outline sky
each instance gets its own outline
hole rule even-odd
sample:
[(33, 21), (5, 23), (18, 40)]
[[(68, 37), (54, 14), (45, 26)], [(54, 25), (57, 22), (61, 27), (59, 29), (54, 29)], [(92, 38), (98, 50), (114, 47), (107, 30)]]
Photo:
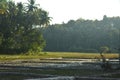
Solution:
[[(51, 22), (51, 24), (67, 22), (70, 20), (76, 20), (81, 18), (84, 19), (96, 20), (95, 19), (101, 20), (105, 14), (106, 15), (109, 17), (113, 17), (120, 16), (120, 0), (36, 0), (36, 4), (40, 4), (40, 7), (48, 12), (49, 12), (49, 16), (53, 18)], [(15, 0), (15, 2), (27, 2), (27, 0)]]

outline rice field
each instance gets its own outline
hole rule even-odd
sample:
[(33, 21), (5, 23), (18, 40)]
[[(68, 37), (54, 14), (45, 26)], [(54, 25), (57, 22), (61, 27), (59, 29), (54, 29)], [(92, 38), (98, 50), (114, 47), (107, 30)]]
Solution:
[[(86, 60), (97, 59), (101, 59), (101, 57), (99, 53), (89, 53), (71, 52), (41, 52), (40, 54), (32, 55), (25, 54), (15, 55), (0, 55), (0, 66), (1, 64), (0, 72), (2, 75), (1, 74), (0, 79), (7, 80), (21, 80), (29, 78), (31, 79), (34, 78), (38, 78), (47, 77), (48, 75), (57, 76), (80, 76), (78, 77), (85, 76), (92, 76), (97, 75), (114, 72), (113, 70), (111, 71), (104, 71), (100, 69), (97, 68), (99, 68), (99, 64), (87, 63), (81, 65), (81, 60), (86, 61)], [(119, 55), (116, 53), (104, 53), (104, 56), (108, 59), (117, 59)], [(7, 76), (6, 78), (6, 74), (9, 74), (8, 78)], [(63, 65), (67, 65), (68, 66), (63, 66)]]
[[(24, 59), (38, 59), (53, 58), (72, 58), (87, 59), (100, 59), (101, 57), (99, 53), (86, 53), (72, 52), (41, 52), (40, 54), (34, 55), (28, 55), (24, 54), (16, 55), (0, 55), (0, 60), (3, 60), (1, 61), (5, 60), (9, 60)], [(107, 58), (111, 58), (109, 59), (114, 58), (118, 58), (118, 54), (116, 53), (104, 53), (104, 56)]]

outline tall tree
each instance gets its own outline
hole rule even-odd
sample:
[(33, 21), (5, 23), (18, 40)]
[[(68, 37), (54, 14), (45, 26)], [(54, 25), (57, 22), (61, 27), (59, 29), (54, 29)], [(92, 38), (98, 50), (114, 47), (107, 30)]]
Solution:
[(103, 20), (89, 20), (79, 19), (75, 21), (73, 20), (68, 21), (68, 23), (58, 24), (51, 25), (48, 27), (47, 27), (44, 29), (43, 30), (44, 37), (46, 41), (46, 46), (45, 50), (52, 51), (68, 51), (91, 52), (97, 52), (101, 51), (98, 49), (103, 46), (106, 46), (111, 49), (110, 50), (109, 52), (117, 52), (117, 50), (113, 49), (119, 47), (120, 43), (119, 45), (120, 39), (119, 40), (120, 34), (120, 17), (109, 17), (105, 16), (104, 15)]
[[(1, 11), (2, 10), (8, 13), (0, 14), (0, 44), (1, 42), (0, 46), (1, 50), (0, 51), (6, 52), (7, 51), (11, 52), (11, 51), (15, 52), (26, 52), (30, 51), (37, 52), (41, 51), (44, 47), (45, 46), (45, 42), (40, 31), (40, 27), (40, 26), (44, 25), (46, 25), (49, 20), (50, 19), (45, 20), (42, 16), (43, 13), (48, 13), (35, 5), (35, 0), (28, 0), (28, 4), (27, 5), (23, 5), (25, 4), (20, 2), (21, 3), (16, 4), (12, 1), (6, 1), (5, 6), (6, 8), (2, 7), (4, 8), (1, 7)], [(47, 14), (43, 16), (46, 18), (48, 18), (48, 14)], [(3, 6), (3, 4), (0, 4), (0, 6)], [(38, 26), (39, 26), (39, 27), (35, 27)], [(12, 50), (10, 51), (8, 50)]]

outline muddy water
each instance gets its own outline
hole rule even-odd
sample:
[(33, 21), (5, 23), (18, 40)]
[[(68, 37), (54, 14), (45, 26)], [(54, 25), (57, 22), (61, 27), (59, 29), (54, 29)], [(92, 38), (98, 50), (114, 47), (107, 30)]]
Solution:
[[(0, 62), (0, 65), (2, 65), (0, 68), (5, 68), (5, 65), (8, 69), (10, 67), (17, 68), (18, 66), (18, 70), (20, 68), (24, 68), (24, 69), (28, 68), (33, 69), (31, 68), (44, 69), (56, 69), (54, 68), (61, 69), (66, 69), (64, 68), (69, 69), (101, 69), (101, 68), (98, 63), (102, 62), (100, 61), (99, 61), (96, 59), (61, 59), (63, 58), (59, 59), (61, 58), (57, 59), (51, 58), (49, 59), (39, 59), (35, 60), (37, 59), (23, 60), (15, 60), (8, 62)], [(74, 77), (72, 76), (60, 76), (56, 77), (43, 78), (33, 79), (25, 79), (28, 80), (74, 80)], [(15, 66), (17, 67), (12, 67)]]
[(59, 76), (57, 77), (48, 78), (44, 78), (32, 79), (24, 79), (27, 80), (74, 80), (76, 79), (72, 76)]
[(4, 65), (7, 66), (5, 65), (10, 66), (24, 66), (24, 68), (27, 67), (25, 68), (30, 67), (43, 68), (43, 69), (48, 68), (72, 68), (76, 69), (81, 68), (79, 69), (84, 68), (92, 68), (90, 67), (95, 68), (99, 66), (95, 64), (94, 66), (93, 63), (98, 63), (97, 59), (66, 59), (60, 58), (56, 59), (52, 58), (47, 58), (49, 59), (39, 59), (35, 60), (37, 59), (23, 60), (16, 60), (9, 62), (4, 62), (0, 63), (0, 65)]
[[(80, 69), (85, 68), (86, 70), (86, 68), (90, 69), (92, 66), (92, 70), (94, 68), (99, 68), (99, 65), (95, 64), (96, 63), (97, 63), (101, 62), (96, 59), (74, 59), (68, 58), (70, 59), (58, 58), (59, 59), (55, 58), (49, 58), (47, 59), (36, 59), (22, 60), (15, 60), (8, 62), (0, 62), (0, 66), (4, 66), (2, 67), (9, 66), (7, 67), (12, 66), (21, 66), (22, 67), (23, 65), (24, 68), (31, 67), (37, 68), (41, 69), (39, 68), (43, 69), (54, 68), (59, 68), (57, 69), (62, 68), (63, 68), (72, 69), (70, 68), (74, 69), (78, 69), (79, 68)], [(94, 66), (93, 64), (94, 63)]]

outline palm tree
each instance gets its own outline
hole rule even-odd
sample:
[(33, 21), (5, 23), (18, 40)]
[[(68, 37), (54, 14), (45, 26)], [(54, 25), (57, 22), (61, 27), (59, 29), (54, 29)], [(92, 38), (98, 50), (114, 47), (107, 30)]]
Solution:
[(48, 16), (48, 12), (45, 11), (41, 9), (36, 9), (34, 12), (34, 18), (37, 25), (42, 26), (46, 26), (50, 23), (51, 19), (52, 18)]
[[(30, 25), (34, 22), (36, 23), (33, 25), (46, 26), (50, 23), (51, 17), (48, 17), (48, 12), (46, 12), (46, 11), (39, 8), (38, 9), (39, 4), (35, 4), (35, 0), (28, 0), (29, 4), (28, 2), (26, 8), (27, 6), (27, 16), (26, 14), (27, 18), (27, 21), (30, 26), (32, 26)], [(32, 18), (32, 22), (31, 20)]]
[(35, 4), (35, 0), (28, 0), (29, 3), (27, 4), (28, 6), (27, 5), (28, 11), (28, 12), (33, 11), (35, 11), (33, 10), (38, 8), (38, 6), (37, 8), (38, 4)]
[[(20, 27), (22, 25), (24, 21), (22, 20), (24, 20), (23, 16), (24, 18), (25, 9), (23, 3), (19, 2), (21, 3), (17, 3), (17, 9), (18, 7), (17, 12), (17, 18), (16, 16), (17, 20), (17, 25), (18, 23)], [(20, 24), (21, 24), (21, 25), (20, 26)]]
[(17, 3), (18, 11), (20, 14), (24, 9), (24, 7), (22, 3), (20, 2), (21, 3)]
[(6, 13), (8, 8), (7, 4), (7, 0), (0, 0), (0, 14), (5, 14)]
[(48, 17), (48, 12), (47, 12), (43, 10), (41, 12), (41, 17), (42, 21), (41, 19), (41, 25), (46, 26), (48, 26), (50, 24), (51, 18), (52, 17)]

